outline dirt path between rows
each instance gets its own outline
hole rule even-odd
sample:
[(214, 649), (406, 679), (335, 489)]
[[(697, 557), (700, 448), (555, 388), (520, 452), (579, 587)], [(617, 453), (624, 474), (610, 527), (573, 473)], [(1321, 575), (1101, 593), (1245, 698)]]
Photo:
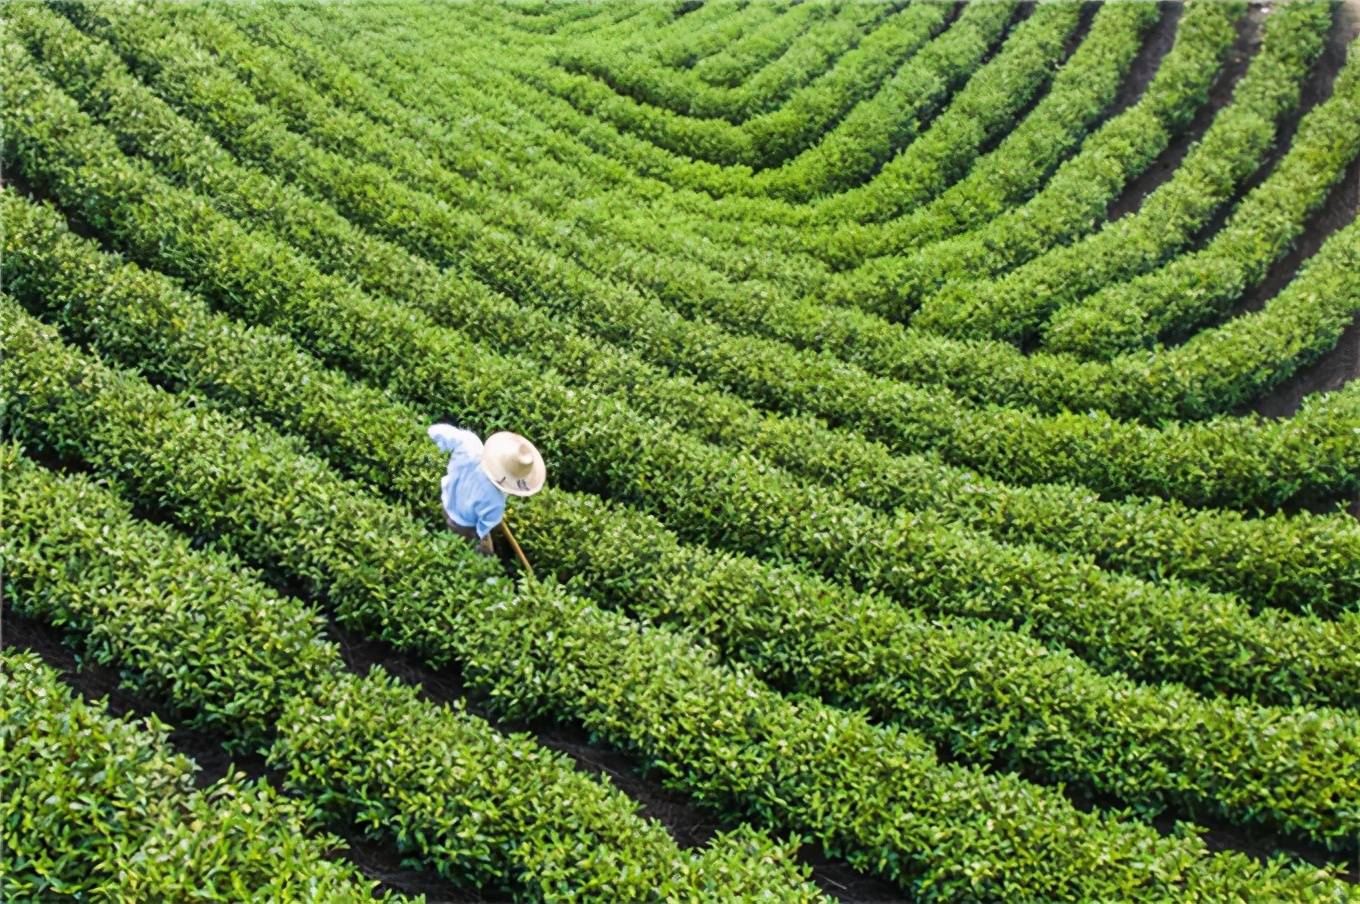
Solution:
[[(1266, 14), (1262, 6), (1254, 5), (1238, 21), (1238, 38), (1229, 51), (1224, 65), (1210, 89), (1208, 100), (1185, 129), (1173, 137), (1168, 146), (1144, 172), (1127, 185), (1107, 209), (1106, 220), (1113, 221), (1138, 210), (1147, 196), (1171, 178), (1192, 146), (1201, 139), (1220, 109), (1229, 103), (1238, 81), (1246, 71), (1252, 58), (1259, 48)], [(1135, 71), (1136, 78), (1143, 80), (1143, 84), (1138, 86), (1139, 93), (1155, 75), (1156, 69), (1146, 66)]]
[[(268, 767), (264, 758), (256, 753), (230, 755), (223, 749), (224, 735), (178, 728), (178, 716), (163, 705), (120, 687), (119, 670), (87, 661), (79, 663), (59, 629), (15, 612), (6, 602), (3, 612), (3, 630), (0, 634), (0, 648), (33, 651), (60, 673), (61, 679), (84, 699), (94, 704), (106, 697), (105, 709), (114, 715), (144, 718), (152, 714), (173, 728), (167, 741), (175, 751), (192, 759), (200, 768), (194, 777), (196, 787), (205, 788), (223, 777), (230, 766), (253, 781), (262, 778), (283, 792), (283, 773)], [(333, 856), (353, 863), (364, 876), (379, 883), (378, 890), (427, 895), (430, 904), (482, 904), (488, 900), (443, 878), (431, 869), (407, 867), (394, 846), (370, 840), (357, 831), (326, 827), (345, 842), (347, 849), (336, 851)]]
[(1102, 122), (1112, 119), (1132, 106), (1142, 97), (1165, 57), (1174, 45), (1184, 7), (1183, 3), (1164, 0), (1158, 4), (1160, 17), (1146, 35), (1125, 79), (1108, 110), (1102, 116)]
[[(1310, 219), (1295, 249), (1273, 267), (1260, 287), (1249, 295), (1235, 313), (1244, 313), (1259, 309), (1291, 280), (1301, 265), (1338, 229), (1354, 220), (1360, 210), (1360, 158), (1352, 163), (1319, 212)], [(1258, 413), (1273, 417), (1284, 417), (1294, 414), (1308, 394), (1337, 389), (1360, 376), (1360, 310), (1333, 349), (1261, 398), (1252, 408)], [(1321, 63), (1326, 76), (1325, 87), (1329, 94), (1332, 80), (1345, 62), (1347, 46), (1360, 35), (1360, 0), (1346, 0), (1337, 9), (1334, 23)], [(1360, 515), (1360, 497), (1352, 510)]]
[[(433, 670), (388, 645), (342, 629), (332, 622), (328, 626), (329, 639), (336, 643), (347, 666), (356, 674), (365, 674), (376, 665), (419, 691), (421, 698), (440, 705), (467, 699), (468, 710), (492, 723), (499, 731), (527, 731), (539, 744), (567, 755), (579, 770), (608, 782), (637, 802), (643, 815), (660, 823), (681, 848), (690, 849), (709, 843), (721, 824), (683, 795), (640, 773), (636, 763), (626, 755), (591, 742), (585, 731), (544, 722), (510, 723), (495, 719), (468, 693), (456, 669)], [(0, 648), (33, 650), (61, 674), (63, 681), (91, 703), (107, 697), (106, 709), (114, 715), (156, 716), (172, 727), (179, 719), (166, 706), (120, 687), (118, 669), (78, 660), (60, 630), (17, 612), (5, 603)], [(330, 829), (344, 840), (349, 849), (337, 853), (380, 884), (379, 889), (426, 896), (430, 904), (482, 904), (497, 900), (442, 878), (432, 869), (408, 866), (393, 845), (365, 838), (359, 830)], [(229, 754), (223, 749), (224, 735), (177, 728), (169, 736), (171, 747), (198, 763), (195, 785), (204, 788), (224, 776), (230, 766), (253, 780), (263, 778), (282, 791), (284, 777), (257, 754)], [(834, 899), (852, 904), (882, 904), (909, 901), (897, 887), (828, 858), (816, 845), (807, 845), (800, 853), (800, 860), (811, 868), (813, 881)]]

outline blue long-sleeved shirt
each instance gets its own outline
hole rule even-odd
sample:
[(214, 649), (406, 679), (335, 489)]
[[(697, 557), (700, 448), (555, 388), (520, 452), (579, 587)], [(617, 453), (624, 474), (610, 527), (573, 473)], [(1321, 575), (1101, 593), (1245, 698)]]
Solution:
[(506, 505), (506, 496), (483, 471), (480, 466), (483, 450), (483, 443), (473, 432), (446, 424), (433, 424), (426, 432), (439, 449), (451, 455), (446, 475), (441, 479), (441, 496), (443, 507), (452, 521), (463, 527), (474, 528), (479, 538), (485, 538), (502, 519)]

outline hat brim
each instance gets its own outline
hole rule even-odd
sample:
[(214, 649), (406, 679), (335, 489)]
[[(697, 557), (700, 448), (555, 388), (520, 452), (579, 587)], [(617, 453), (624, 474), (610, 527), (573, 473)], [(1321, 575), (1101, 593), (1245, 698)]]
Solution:
[(498, 466), (497, 462), (519, 450), (520, 443), (528, 442), (514, 433), (502, 432), (491, 435), (485, 442), (481, 464), (482, 470), (502, 492), (521, 497), (532, 496), (542, 489), (546, 481), (546, 465), (539, 451), (530, 443), (534, 459), (529, 475), (521, 478), (514, 478)]

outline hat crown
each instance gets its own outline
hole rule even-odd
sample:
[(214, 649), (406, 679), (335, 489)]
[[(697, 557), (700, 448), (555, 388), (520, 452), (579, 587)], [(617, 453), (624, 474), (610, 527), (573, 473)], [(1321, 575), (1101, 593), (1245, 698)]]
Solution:
[(522, 496), (532, 495), (542, 488), (545, 478), (544, 462), (534, 445), (520, 435), (508, 432), (498, 432), (489, 437), (484, 446), (481, 470), (489, 478), (504, 492)]
[(527, 442), (521, 442), (513, 455), (506, 464), (506, 470), (514, 476), (519, 477), (525, 476), (532, 471), (535, 460), (532, 448)]

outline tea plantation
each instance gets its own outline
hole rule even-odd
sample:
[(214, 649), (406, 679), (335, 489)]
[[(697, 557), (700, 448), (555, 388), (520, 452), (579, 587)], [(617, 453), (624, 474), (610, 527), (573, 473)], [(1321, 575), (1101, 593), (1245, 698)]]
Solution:
[[(4, 604), (0, 657), (0, 900), (17, 901), (497, 901), (1360, 902), (1360, 49), (1360, 2), (802, 0), (159, 3), (11, 0), (0, 6), (0, 487)], [(434, 422), (528, 436), (547, 460), (547, 489), (509, 502), (507, 521), (528, 560), (482, 555), (444, 523), (439, 486), (449, 459), (425, 434)]]

